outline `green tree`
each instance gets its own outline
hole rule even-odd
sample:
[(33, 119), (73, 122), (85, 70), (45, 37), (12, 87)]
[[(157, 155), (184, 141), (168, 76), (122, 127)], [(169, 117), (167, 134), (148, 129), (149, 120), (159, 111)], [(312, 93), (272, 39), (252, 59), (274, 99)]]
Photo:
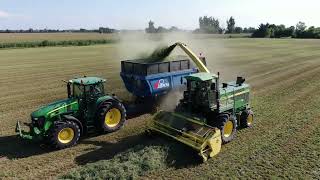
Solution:
[(227, 20), (227, 29), (226, 33), (230, 33), (228, 34), (233, 33), (235, 32), (235, 19), (231, 16), (229, 20)]
[(156, 33), (157, 31), (154, 25), (154, 22), (150, 20), (148, 24), (149, 24), (145, 31), (148, 33)]
[(260, 24), (259, 28), (252, 34), (252, 37), (259, 38), (263, 38), (272, 36), (271, 35), (271, 29), (268, 27), (271, 26), (267, 23), (268, 24)]
[(236, 27), (235, 26), (234, 33), (238, 33), (239, 34), (243, 32), (243, 29), (240, 27)]
[(298, 31), (302, 31), (301, 32), (305, 30), (306, 28), (306, 26), (304, 22), (299, 21), (296, 26), (296, 30)]
[(171, 32), (177, 32), (181, 31), (178, 27), (174, 26), (173, 26), (168, 30)]
[(157, 33), (165, 33), (169, 31), (165, 28), (161, 26), (159, 26), (156, 30)]
[(256, 31), (256, 29), (252, 27), (248, 27), (250, 28), (245, 28), (243, 29), (243, 33), (252, 33)]
[(219, 20), (214, 18), (215, 17), (210, 17), (204, 16), (199, 18), (199, 29), (195, 31), (197, 32), (204, 33), (208, 33), (215, 34), (222, 33), (222, 30), (220, 26)]

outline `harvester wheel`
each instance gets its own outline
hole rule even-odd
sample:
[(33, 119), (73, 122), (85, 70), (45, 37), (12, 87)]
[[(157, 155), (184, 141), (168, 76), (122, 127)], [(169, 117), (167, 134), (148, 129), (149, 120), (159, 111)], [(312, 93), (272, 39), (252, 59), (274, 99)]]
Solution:
[(124, 125), (126, 114), (125, 108), (122, 103), (113, 101), (107, 101), (101, 105), (98, 111), (98, 117), (100, 129), (101, 129), (105, 132), (109, 132), (108, 133), (116, 131), (122, 127)]
[(70, 147), (74, 145), (76, 145), (79, 140), (81, 134), (79, 126), (74, 122), (68, 121), (64, 122), (60, 122), (55, 124), (51, 129), (49, 133), (49, 141), (50, 145), (57, 149), (62, 149)]
[(223, 115), (218, 116), (218, 119), (216, 127), (220, 129), (221, 133), (221, 135), (222, 143), (225, 144), (231, 141), (235, 138), (237, 129), (236, 128), (236, 118), (233, 116), (227, 114), (223, 114)]
[(246, 110), (242, 112), (240, 116), (240, 124), (241, 128), (247, 128), (247, 127), (251, 128), (253, 125), (254, 119), (254, 115), (252, 110)]

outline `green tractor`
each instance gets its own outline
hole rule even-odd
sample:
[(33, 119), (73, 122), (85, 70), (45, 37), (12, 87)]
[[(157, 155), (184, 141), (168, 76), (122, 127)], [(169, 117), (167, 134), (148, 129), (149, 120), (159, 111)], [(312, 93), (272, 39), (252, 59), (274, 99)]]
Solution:
[(67, 86), (68, 98), (54, 102), (42, 107), (31, 113), (31, 123), (25, 123), (30, 129), (28, 132), (24, 131), (19, 121), (16, 123), (16, 130), (22, 138), (33, 140), (35, 139), (44, 140), (55, 148), (60, 149), (66, 148), (75, 145), (79, 140), (79, 138), (92, 132), (114, 132), (122, 127), (126, 118), (126, 111), (124, 106), (118, 98), (114, 95), (109, 95), (104, 92), (104, 84), (106, 80), (98, 77), (84, 77), (82, 78), (78, 78), (67, 81)]
[(162, 111), (155, 115), (154, 119), (150, 127), (149, 132), (157, 132), (163, 134), (194, 148), (205, 161), (210, 157), (212, 157), (219, 153), (222, 144), (228, 143), (234, 139), (238, 128), (252, 127), (253, 123), (253, 113), (249, 105), (249, 85), (244, 83), (245, 80), (239, 76), (235, 82), (222, 83), (222, 88), (219, 82), (219, 75), (201, 72), (184, 77), (187, 79), (187, 89), (184, 93), (184, 95), (174, 112), (170, 112)]

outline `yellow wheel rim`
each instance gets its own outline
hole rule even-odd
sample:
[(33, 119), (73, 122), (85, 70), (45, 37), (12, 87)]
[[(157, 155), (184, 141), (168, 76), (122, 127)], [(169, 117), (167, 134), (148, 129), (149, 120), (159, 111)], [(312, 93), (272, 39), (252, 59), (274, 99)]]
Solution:
[(120, 123), (121, 119), (121, 114), (120, 110), (116, 108), (113, 108), (111, 109), (106, 113), (105, 118), (105, 124), (109, 127), (114, 127), (118, 125)]
[(249, 126), (253, 124), (253, 115), (251, 114), (249, 114), (247, 118), (247, 123)]
[(61, 130), (58, 134), (58, 139), (61, 143), (66, 144), (70, 143), (73, 140), (74, 136), (74, 130), (71, 128), (65, 128)]
[(223, 133), (224, 131), (224, 136), (227, 137), (231, 136), (232, 132), (233, 132), (233, 128), (234, 126), (232, 121), (230, 120), (228, 120), (225, 125), (224, 129)]

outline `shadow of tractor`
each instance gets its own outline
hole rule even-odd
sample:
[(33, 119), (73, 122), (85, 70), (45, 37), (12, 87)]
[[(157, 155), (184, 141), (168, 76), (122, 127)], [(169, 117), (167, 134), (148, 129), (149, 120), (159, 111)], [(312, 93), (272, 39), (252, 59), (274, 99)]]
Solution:
[(50, 152), (51, 151), (49, 148), (41, 147), (39, 143), (34, 142), (30, 141), (26, 141), (21, 139), (15, 135), (11, 135), (13, 136), (6, 136), (0, 137), (0, 157), (4, 157), (10, 159), (16, 159), (29, 157), (34, 155), (38, 155)]
[(170, 139), (165, 138), (161, 137), (149, 137), (144, 134), (139, 134), (132, 136), (126, 137), (115, 143), (104, 142), (98, 141), (82, 141), (83, 144), (90, 144), (101, 147), (100, 148), (79, 156), (75, 160), (78, 165), (84, 165), (88, 163), (93, 163), (102, 160), (109, 160), (113, 158), (118, 154), (125, 155), (128, 153), (141, 150), (147, 147), (155, 146), (159, 147), (163, 147), (163, 149), (167, 149), (166, 161), (168, 167), (183, 168), (189, 166), (197, 165), (202, 163), (202, 159), (198, 155), (196, 151), (185, 145), (179, 143)]

